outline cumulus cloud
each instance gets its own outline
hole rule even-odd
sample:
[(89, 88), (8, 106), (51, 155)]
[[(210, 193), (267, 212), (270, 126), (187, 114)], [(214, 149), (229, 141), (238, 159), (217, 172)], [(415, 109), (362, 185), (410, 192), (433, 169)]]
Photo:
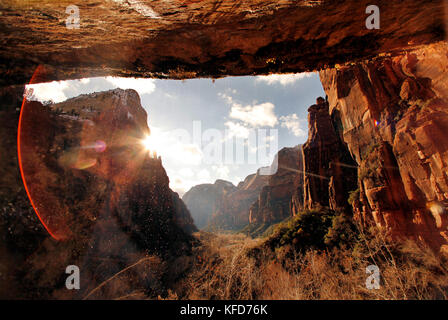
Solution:
[(219, 92), (218, 95), (220, 97), (223, 99), (230, 105), (233, 103), (233, 99), (232, 96), (229, 95), (225, 93)]
[(30, 94), (29, 100), (37, 100), (42, 102), (51, 101), (57, 103), (64, 101), (68, 99), (64, 91), (69, 87), (70, 81), (52, 81), (52, 82), (36, 84), (27, 85), (26, 88)]
[(290, 74), (273, 74), (266, 76), (257, 76), (255, 81), (258, 82), (263, 82), (269, 85), (272, 85), (278, 83), (284, 86), (292, 84), (301, 79), (310, 77), (314, 74), (310, 72), (304, 72), (306, 73)]
[[(175, 163), (182, 159), (182, 163), (188, 165), (198, 165), (201, 163), (203, 156), (201, 149), (195, 144), (188, 142), (188, 139), (182, 137), (182, 130), (170, 131), (166, 131), (154, 126), (151, 126), (151, 134), (148, 139), (148, 146), (150, 150), (154, 150), (166, 160)], [(188, 136), (188, 131), (183, 134)], [(186, 174), (186, 171), (182, 172)]]
[(251, 105), (243, 106), (233, 102), (230, 113), (230, 117), (241, 121), (253, 127), (258, 127), (267, 126), (272, 127), (276, 125), (278, 121), (277, 117), (274, 112), (275, 105), (270, 102), (266, 102), (261, 104), (255, 105)]
[(116, 87), (123, 89), (133, 89), (137, 91), (140, 95), (152, 93), (155, 89), (155, 79), (139, 78), (134, 78), (114, 77), (109, 76), (104, 79)]
[(281, 126), (288, 129), (291, 132), (296, 136), (298, 137), (302, 137), (306, 136), (306, 132), (302, 128), (302, 124), (305, 123), (305, 120), (301, 119), (298, 118), (297, 114), (291, 114), (289, 115), (280, 117)]
[(246, 127), (238, 123), (232, 121), (228, 121), (224, 123), (227, 128), (227, 138), (234, 138), (232, 137), (247, 139), (249, 136), (250, 130)]
[[(271, 127), (275, 126), (278, 122), (277, 116), (276, 116), (274, 111), (275, 107), (274, 103), (268, 102), (257, 104), (253, 104), (244, 106), (234, 100), (232, 96), (224, 93), (218, 93), (219, 96), (225, 100), (227, 104), (231, 106), (229, 117), (241, 121), (245, 126), (254, 127), (252, 128), (267, 126)], [(234, 129), (241, 129), (241, 125), (238, 127), (235, 126), (235, 122), (229, 122), (225, 125)]]
[(138, 78), (132, 78), (112, 77), (103, 77), (85, 78), (76, 80), (56, 81), (45, 83), (27, 85), (25, 88), (34, 90), (30, 98), (32, 100), (37, 100), (43, 102), (50, 101), (54, 103), (62, 102), (70, 98), (85, 94), (96, 92), (105, 91), (117, 88), (126, 89), (135, 89), (140, 95), (152, 93), (156, 87), (154, 79)]

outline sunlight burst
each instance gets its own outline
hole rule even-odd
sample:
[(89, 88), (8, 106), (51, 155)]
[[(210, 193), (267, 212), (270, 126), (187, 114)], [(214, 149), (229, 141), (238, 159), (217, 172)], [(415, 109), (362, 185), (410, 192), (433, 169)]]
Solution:
[(146, 151), (150, 151), (150, 150), (153, 145), (152, 141), (151, 136), (147, 135), (144, 139), (141, 140), (141, 144), (142, 144)]

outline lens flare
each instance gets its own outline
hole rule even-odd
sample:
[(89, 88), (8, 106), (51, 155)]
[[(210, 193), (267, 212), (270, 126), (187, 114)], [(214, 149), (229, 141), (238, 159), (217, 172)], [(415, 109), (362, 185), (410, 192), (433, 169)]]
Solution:
[(151, 140), (151, 138), (149, 135), (147, 136), (143, 139), (141, 140), (141, 144), (142, 144), (146, 151), (150, 151), (151, 147), (153, 144)]
[(95, 143), (95, 151), (99, 153), (101, 153), (105, 151), (106, 149), (106, 144), (105, 142), (101, 140), (97, 140)]

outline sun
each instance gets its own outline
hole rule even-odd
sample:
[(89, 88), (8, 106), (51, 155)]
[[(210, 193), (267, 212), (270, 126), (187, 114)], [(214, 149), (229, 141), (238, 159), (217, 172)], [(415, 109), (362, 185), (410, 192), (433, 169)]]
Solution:
[(146, 136), (145, 137), (145, 138), (141, 140), (141, 143), (146, 151), (149, 151), (153, 145), (153, 143), (151, 138), (152, 137), (148, 135)]

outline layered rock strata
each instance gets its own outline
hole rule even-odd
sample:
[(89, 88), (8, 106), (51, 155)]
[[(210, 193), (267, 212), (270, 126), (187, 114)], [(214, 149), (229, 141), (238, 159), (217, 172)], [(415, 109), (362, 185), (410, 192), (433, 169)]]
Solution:
[(432, 247), (447, 251), (448, 235), (448, 218), (446, 212), (448, 196), (448, 178), (447, 174), (448, 144), (446, 137), (448, 130), (448, 71), (447, 42), (441, 42), (401, 54), (382, 57), (369, 61), (325, 70), (319, 73), (329, 100), (329, 113), (340, 119), (342, 136), (358, 166), (358, 195), (353, 201), (355, 218), (365, 223), (370, 222), (389, 229), (395, 237), (412, 237), (429, 243)]

